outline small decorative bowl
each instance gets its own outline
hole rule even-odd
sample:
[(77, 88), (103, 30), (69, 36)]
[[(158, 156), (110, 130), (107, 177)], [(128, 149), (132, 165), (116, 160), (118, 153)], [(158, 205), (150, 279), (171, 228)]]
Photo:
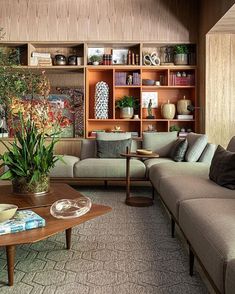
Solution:
[(152, 150), (144, 149), (137, 149), (136, 152), (137, 154), (142, 155), (150, 155), (154, 152)]
[(12, 218), (15, 214), (18, 208), (18, 206), (11, 204), (0, 204), (0, 222), (3, 222), (8, 220)]
[(142, 81), (142, 85), (150, 86), (155, 85), (155, 80), (147, 79), (143, 79)]

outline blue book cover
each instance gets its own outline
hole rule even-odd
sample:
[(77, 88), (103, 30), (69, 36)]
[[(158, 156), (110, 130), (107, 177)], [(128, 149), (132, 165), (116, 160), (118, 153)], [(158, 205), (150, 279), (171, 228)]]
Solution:
[(15, 216), (11, 219), (4, 222), (0, 223), (0, 235), (12, 233), (15, 233), (36, 228), (44, 227), (46, 223), (44, 219), (40, 216), (31, 210), (20, 210), (16, 212)]

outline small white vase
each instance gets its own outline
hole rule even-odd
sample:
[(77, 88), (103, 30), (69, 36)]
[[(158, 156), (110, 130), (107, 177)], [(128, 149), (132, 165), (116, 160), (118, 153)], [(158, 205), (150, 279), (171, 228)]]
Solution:
[(98, 66), (100, 64), (98, 63), (100, 62), (96, 61), (92, 63), (94, 64), (92, 65)]
[(123, 107), (125, 108), (121, 108), (120, 111), (120, 118), (127, 119), (132, 118), (134, 113), (134, 111), (133, 107)]

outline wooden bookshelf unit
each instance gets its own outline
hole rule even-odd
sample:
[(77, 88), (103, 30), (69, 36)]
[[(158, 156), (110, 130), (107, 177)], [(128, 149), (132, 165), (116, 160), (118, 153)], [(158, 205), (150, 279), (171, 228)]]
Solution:
[[(135, 132), (140, 139), (143, 132), (152, 129), (158, 131), (169, 131), (174, 126), (195, 131), (199, 131), (199, 121), (197, 87), (197, 67), (195, 64), (191, 65), (176, 65), (172, 64), (150, 65), (146, 65), (143, 56), (146, 52), (154, 51), (161, 55), (161, 47), (166, 46), (174, 46), (174, 43), (168, 44), (154, 43), (116, 42), (23, 42), (1, 42), (0, 47), (13, 48), (19, 48), (20, 56), (20, 65), (24, 68), (35, 70), (44, 70), (49, 78), (51, 83), (52, 89), (58, 88), (73, 88), (82, 87), (84, 90), (84, 129), (82, 137), (89, 138), (94, 137), (94, 132), (98, 130), (106, 131), (110, 132), (118, 128), (123, 131)], [(193, 113), (193, 119), (180, 120), (175, 117), (172, 119), (164, 119), (161, 115), (161, 106), (169, 100), (172, 103), (177, 104), (177, 100), (184, 98), (192, 100), (192, 104), (196, 107)], [(108, 114), (108, 119), (96, 119), (94, 110), (95, 102), (95, 90), (96, 84), (101, 81), (108, 83), (109, 89)], [(120, 111), (116, 106), (116, 101), (126, 95), (135, 97), (138, 101), (140, 106), (134, 113), (138, 115), (138, 119), (124, 119), (120, 118)], [(152, 108), (153, 119), (148, 119), (147, 107), (143, 107), (142, 95), (150, 92), (157, 92), (158, 102), (157, 108)], [(32, 57), (34, 52), (39, 53), (46, 53), (50, 54), (52, 61), (52, 65), (33, 65), (33, 61)], [(113, 56), (113, 64), (109, 64), (102, 65), (102, 59), (99, 65), (92, 65), (89, 61), (89, 56), (98, 50), (105, 63), (110, 63), (110, 59), (104, 60), (104, 56)], [(54, 59), (56, 54), (62, 54), (66, 57), (67, 65), (55, 65)], [(80, 60), (78, 65), (68, 65), (68, 57), (72, 55), (77, 56)], [(139, 83), (128, 84), (123, 75), (127, 77), (131, 75), (139, 78)], [(129, 53), (122, 61), (119, 54), (120, 49)], [(143, 80), (153, 80), (155, 84), (149, 85), (143, 84)], [(178, 78), (179, 73), (183, 74), (182, 78)]]

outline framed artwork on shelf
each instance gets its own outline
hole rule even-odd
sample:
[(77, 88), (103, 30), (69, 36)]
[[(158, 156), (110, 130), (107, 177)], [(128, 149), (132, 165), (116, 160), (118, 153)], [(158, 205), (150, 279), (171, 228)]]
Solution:
[(114, 49), (113, 48), (112, 53), (113, 64), (122, 65), (128, 64), (127, 63), (128, 49)]
[(105, 49), (103, 48), (88, 48), (87, 57), (88, 58), (88, 62), (91, 62), (90, 58), (92, 57), (90, 56), (99, 56), (101, 60), (102, 60), (104, 52), (105, 52)]
[(158, 108), (158, 92), (142, 92), (142, 108), (148, 108), (148, 106), (151, 99), (152, 104), (152, 108)]

